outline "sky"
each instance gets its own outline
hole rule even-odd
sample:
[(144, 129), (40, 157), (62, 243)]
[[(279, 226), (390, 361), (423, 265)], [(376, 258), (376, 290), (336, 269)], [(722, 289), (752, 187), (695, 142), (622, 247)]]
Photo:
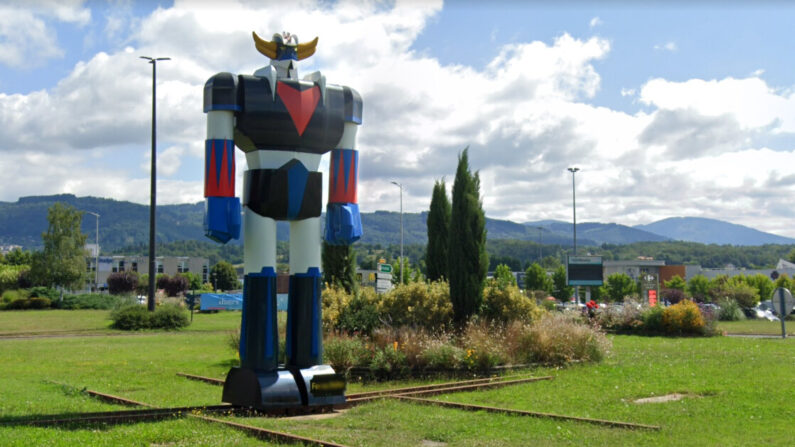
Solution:
[[(794, 238), (795, 196), (795, 43), (791, 35), (795, 6), (782, 1), (743, 2), (517, 1), (265, 1), (154, 1), (4, 0), (0, 6), (0, 201), (12, 202), (25, 196), (67, 193), (149, 204), (152, 85), (152, 67), (139, 56), (172, 58), (157, 64), (157, 126), (158, 204), (194, 203), (203, 200), (205, 116), (202, 111), (203, 84), (216, 72), (251, 74), (269, 61), (255, 50), (250, 32), (266, 37), (288, 30), (305, 42), (319, 36), (316, 55), (298, 64), (301, 76), (320, 70), (330, 83), (356, 88), (364, 100), (363, 124), (357, 133), (360, 154), (359, 203), (363, 212), (400, 210), (400, 189), (390, 182), (402, 183), (404, 212), (427, 211), (434, 182), (445, 179), (450, 192), (459, 155), (467, 146), (471, 170), (479, 172), (483, 206), (487, 217), (518, 221), (572, 220), (572, 175), (566, 168), (578, 167), (575, 179), (577, 221), (637, 225), (677, 216), (715, 218)], [(246, 161), (239, 150), (236, 161), (238, 196)], [(321, 169), (327, 173), (327, 155)]]

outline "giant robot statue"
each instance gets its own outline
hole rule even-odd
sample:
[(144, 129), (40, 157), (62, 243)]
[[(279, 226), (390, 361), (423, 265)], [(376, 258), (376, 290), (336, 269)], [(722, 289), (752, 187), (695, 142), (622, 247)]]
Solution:
[[(331, 405), (344, 402), (345, 380), (322, 362), (321, 306), (320, 297), (322, 174), (318, 171), (322, 155), (330, 151), (329, 194), (326, 211), (325, 240), (332, 244), (351, 244), (362, 236), (357, 197), (358, 153), (355, 149), (355, 135), (362, 116), (362, 99), (352, 88), (326, 83), (325, 75), (315, 72), (299, 80), (296, 63), (314, 54), (318, 40), (299, 44), (297, 36), (284, 32), (267, 41), (253, 33), (256, 49), (270, 59), (270, 64), (250, 75), (216, 74), (204, 86), (204, 111), (207, 115), (205, 183), (206, 210), (204, 226), (208, 237), (223, 244), (239, 236), (241, 221), (241, 204), (234, 192), (235, 167), (234, 146), (245, 152), (248, 169), (244, 175), (242, 206), (244, 245), (244, 291), (240, 346), (241, 366), (228, 372), (223, 393), (223, 402), (262, 408)], [(286, 336), (286, 365), (279, 365), (276, 302), (276, 221), (290, 221), (289, 267), (290, 271)]]

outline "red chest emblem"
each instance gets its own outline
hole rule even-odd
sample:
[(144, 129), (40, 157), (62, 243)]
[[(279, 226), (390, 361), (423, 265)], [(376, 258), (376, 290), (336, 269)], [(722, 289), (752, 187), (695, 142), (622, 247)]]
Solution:
[(283, 102), (295, 126), (300, 137), (303, 134), (315, 111), (321, 95), (318, 87), (314, 86), (309, 89), (301, 91), (281, 82), (277, 82), (277, 93)]

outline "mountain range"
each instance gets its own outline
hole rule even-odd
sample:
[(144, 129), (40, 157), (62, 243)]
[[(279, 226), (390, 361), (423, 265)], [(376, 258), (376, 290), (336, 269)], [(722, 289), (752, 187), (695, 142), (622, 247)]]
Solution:
[[(41, 234), (47, 230), (47, 209), (55, 203), (60, 202), (78, 209), (99, 214), (99, 239), (103, 252), (148, 243), (149, 206), (95, 197), (78, 197), (68, 194), (24, 197), (15, 202), (0, 202), (0, 245), (20, 245), (30, 250), (41, 247)], [(735, 245), (794, 244), (795, 240), (719, 220), (689, 217), (676, 217), (633, 227), (612, 223), (585, 222), (577, 224), (577, 242), (581, 247), (608, 244), (622, 245), (636, 242), (680, 240), (708, 244)], [(507, 239), (524, 240), (544, 244), (570, 245), (572, 241), (572, 223), (550, 220), (520, 223), (504, 220), (486, 218), (487, 235), (488, 239)], [(194, 204), (158, 205), (156, 241), (165, 243), (180, 240), (205, 240), (202, 227), (204, 204), (200, 202)], [(363, 236), (361, 243), (389, 245), (400, 243), (401, 213), (390, 211), (376, 211), (362, 214)], [(403, 213), (404, 244), (425, 244), (427, 239), (426, 221), (428, 212), (416, 213)], [(88, 242), (93, 242), (96, 234), (96, 221), (93, 215), (84, 214), (82, 231), (88, 235)], [(278, 240), (288, 240), (290, 226), (285, 222), (278, 222), (277, 235)]]

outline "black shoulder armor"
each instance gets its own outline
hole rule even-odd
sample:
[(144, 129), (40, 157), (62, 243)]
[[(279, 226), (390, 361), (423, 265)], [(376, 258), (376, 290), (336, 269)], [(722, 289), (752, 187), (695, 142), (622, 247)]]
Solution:
[(241, 108), (238, 102), (238, 77), (228, 72), (222, 72), (211, 77), (206, 83), (204, 87), (204, 104), (203, 109), (205, 113), (215, 110), (241, 111)]
[(362, 99), (358, 92), (352, 88), (343, 86), (343, 91), (345, 104), (344, 119), (347, 122), (352, 122), (361, 125), (362, 123), (362, 112), (363, 104)]

